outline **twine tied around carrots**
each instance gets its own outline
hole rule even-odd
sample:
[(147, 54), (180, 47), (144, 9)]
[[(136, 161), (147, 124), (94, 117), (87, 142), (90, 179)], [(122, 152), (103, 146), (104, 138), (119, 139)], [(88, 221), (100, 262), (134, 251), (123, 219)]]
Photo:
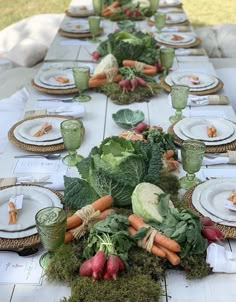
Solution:
[(144, 69), (145, 64), (141, 62), (137, 61), (136, 60), (135, 65), (136, 70), (140, 72), (141, 71)]
[(143, 239), (138, 240), (138, 246), (143, 248), (147, 250), (147, 251), (151, 253), (151, 250), (153, 246), (154, 242), (154, 238), (155, 236), (158, 232), (159, 231), (152, 227), (150, 227), (148, 231), (147, 232), (147, 233)]
[(76, 215), (81, 218), (82, 222), (83, 223), (79, 226), (73, 229), (69, 230), (73, 235), (74, 238), (79, 238), (85, 234), (86, 232), (90, 230), (93, 225), (97, 222), (100, 215), (100, 211), (99, 210), (95, 211), (92, 205), (88, 205), (75, 212), (75, 216)]
[(108, 83), (112, 83), (114, 78), (117, 74), (117, 70), (113, 69), (115, 68), (110, 68), (112, 69), (105, 70), (105, 72), (107, 80)]

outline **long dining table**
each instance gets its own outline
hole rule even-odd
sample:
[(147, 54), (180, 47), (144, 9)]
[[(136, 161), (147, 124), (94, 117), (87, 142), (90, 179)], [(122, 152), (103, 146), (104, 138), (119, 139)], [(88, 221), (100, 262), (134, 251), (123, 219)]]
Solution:
[[(151, 98), (149, 102), (144, 102), (134, 103), (127, 105), (116, 105), (107, 97), (104, 94), (93, 91), (88, 91), (91, 97), (91, 101), (84, 103), (85, 111), (85, 115), (82, 119), (86, 132), (82, 145), (79, 149), (79, 153), (86, 157), (93, 146), (99, 145), (104, 138), (113, 135), (118, 135), (122, 130), (115, 124), (112, 118), (112, 114), (118, 110), (124, 108), (128, 108), (142, 111), (145, 116), (145, 122), (150, 125), (161, 125), (166, 132), (170, 125), (169, 116), (173, 115), (174, 111), (169, 101), (167, 92), (161, 91), (158, 95)], [(165, 293), (160, 300), (162, 302), (211, 302), (236, 301), (236, 291), (235, 287), (236, 279), (236, 274), (215, 273), (201, 279), (193, 280), (187, 280), (183, 271), (168, 269), (162, 282)], [(0, 283), (0, 301), (5, 302), (55, 302), (60, 300), (61, 298), (70, 296), (70, 289), (67, 285), (58, 282), (54, 283), (49, 283), (43, 274), (41, 284), (30, 284), (18, 282), (12, 282)], [(91, 53), (96, 49), (97, 45), (86, 41), (82, 41), (63, 37), (58, 33), (49, 49), (44, 61), (38, 68), (32, 71), (32, 76), (41, 68), (46, 65), (52, 65), (58, 62), (71, 63), (77, 62), (85, 64), (96, 64), (92, 58)], [(199, 56), (183, 55), (176, 56), (172, 70), (193, 70), (208, 73), (217, 76), (217, 73), (206, 54)], [(17, 68), (13, 71), (16, 76), (12, 79), (12, 84), (16, 87), (21, 87), (23, 83), (29, 93), (24, 109), (19, 113), (18, 120), (23, 119), (26, 111), (32, 110), (38, 108), (38, 99), (45, 97), (46, 98), (48, 94), (35, 90), (32, 86), (31, 77), (26, 77), (24, 82), (21, 77), (22, 70)], [(184, 116), (209, 116), (222, 117), (230, 120), (236, 123), (236, 116), (232, 107), (229, 103), (228, 105), (211, 105), (199, 107), (188, 106), (184, 111)], [(18, 160), (14, 156), (31, 153), (19, 148), (14, 144), (8, 142), (0, 156), (0, 178), (15, 176), (15, 171)], [(104, 33), (102, 34), (101, 39), (105, 39), (107, 34), (116, 30), (116, 23), (107, 20), (103, 20)], [(214, 166), (202, 166), (201, 170), (212, 169), (222, 169), (235, 171), (235, 166), (232, 164), (223, 164)], [(227, 239), (222, 242), (225, 248), (236, 253), (236, 241), (233, 239)], [(11, 252), (0, 251), (0, 268), (4, 261), (4, 257)], [(146, 22), (143, 21), (139, 23), (140, 29), (148, 29)], [(79, 0), (73, 0), (70, 6), (75, 6), (79, 4)], [(185, 174), (181, 166), (177, 173), (180, 176)], [(69, 175), (76, 175), (75, 169), (69, 169)], [(224, 87), (218, 94), (225, 94)], [(69, 17), (65, 15), (63, 22)], [(22, 173), (16, 176), (25, 176)]]

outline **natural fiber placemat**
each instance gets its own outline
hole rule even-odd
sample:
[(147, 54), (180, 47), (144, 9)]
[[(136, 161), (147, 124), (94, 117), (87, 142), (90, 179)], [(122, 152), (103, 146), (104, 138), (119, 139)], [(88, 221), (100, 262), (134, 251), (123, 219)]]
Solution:
[(65, 13), (67, 16), (80, 18), (84, 18), (86, 17), (95, 15), (95, 13), (93, 12), (86, 12), (86, 11), (82, 14), (77, 13), (73, 13), (67, 10), (65, 10)]
[[(91, 32), (83, 33), (77, 33), (67, 32), (61, 29), (60, 28), (58, 32), (61, 36), (69, 38), (91, 38), (92, 36)], [(103, 31), (103, 28), (100, 28), (99, 32), (94, 36), (96, 36), (100, 35)]]
[(11, 127), (8, 133), (8, 138), (10, 142), (11, 142), (19, 148), (25, 150), (32, 152), (40, 152), (44, 153), (53, 152), (57, 151), (64, 150), (64, 143), (54, 144), (56, 145), (41, 146), (28, 144), (20, 141), (14, 136), (14, 131), (17, 126), (28, 120), (37, 119), (35, 118), (44, 117), (50, 117), (48, 118), (55, 117), (65, 119), (65, 118), (68, 119), (68, 116), (56, 115), (40, 115), (38, 116), (30, 117), (26, 119), (20, 121)]
[(176, 49), (177, 48), (188, 48), (195, 47), (201, 44), (201, 42), (202, 42), (200, 38), (197, 37), (195, 41), (189, 44), (174, 45), (157, 41), (157, 45), (160, 46), (165, 46)]
[[(22, 250), (22, 249), (31, 247), (36, 245), (41, 242), (40, 241), (38, 234), (34, 234), (34, 235), (22, 238), (16, 239), (11, 239), (1, 238), (0, 236), (0, 250)], [(58, 196), (61, 201), (63, 200), (63, 195), (56, 191), (48, 188), (44, 188), (52, 192)], [(0, 190), (3, 190), (14, 186), (3, 186), (5, 187), (1, 187)], [(31, 185), (27, 184), (23, 185), (14, 185), (17, 186), (33, 186)], [(34, 186), (36, 186), (37, 185), (33, 185)]]
[(171, 26), (175, 27), (173, 26), (184, 25), (190, 25), (190, 24), (189, 20), (185, 20), (185, 21), (173, 23), (165, 23), (165, 26), (168, 27), (173, 27)]
[[(194, 190), (195, 189), (197, 185), (190, 189), (185, 193), (183, 198), (184, 204), (184, 205), (188, 207), (198, 214), (200, 217), (203, 216), (193, 205), (192, 202), (192, 197)], [(236, 238), (236, 227), (230, 226), (226, 226), (221, 224), (215, 223), (215, 224), (217, 227), (223, 234), (225, 238)]]
[[(218, 84), (214, 87), (206, 90), (198, 91), (191, 91), (189, 92), (193, 95), (197, 95), (201, 96), (202, 95), (206, 95), (213, 94), (219, 91), (223, 88), (224, 85), (222, 81), (218, 78)], [(162, 87), (165, 91), (170, 92), (171, 90), (171, 86), (166, 83), (164, 77), (160, 82)]]
[(34, 88), (39, 91), (42, 92), (49, 94), (57, 95), (61, 95), (77, 93), (78, 91), (78, 90), (75, 86), (74, 88), (62, 89), (51, 89), (40, 86), (35, 83), (33, 79), (31, 82), (31, 83), (33, 87)]
[[(206, 153), (224, 153), (228, 151), (229, 150), (236, 150), (236, 140), (233, 141), (233, 142), (221, 145), (215, 146), (206, 146)], [(183, 140), (178, 137), (175, 133), (173, 127), (174, 129), (174, 124), (172, 124), (168, 129), (168, 133), (172, 134), (174, 137), (174, 141), (176, 145), (181, 146), (183, 142)]]

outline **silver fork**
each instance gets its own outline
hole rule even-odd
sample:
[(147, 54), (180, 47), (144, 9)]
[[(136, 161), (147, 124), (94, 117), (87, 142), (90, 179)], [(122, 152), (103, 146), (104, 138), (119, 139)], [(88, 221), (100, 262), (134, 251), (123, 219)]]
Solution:
[(33, 154), (17, 155), (13, 157), (16, 158), (38, 158), (36, 157), (40, 158), (42, 157), (50, 160), (57, 159), (58, 159), (62, 156), (61, 155), (60, 153), (53, 153), (51, 154)]

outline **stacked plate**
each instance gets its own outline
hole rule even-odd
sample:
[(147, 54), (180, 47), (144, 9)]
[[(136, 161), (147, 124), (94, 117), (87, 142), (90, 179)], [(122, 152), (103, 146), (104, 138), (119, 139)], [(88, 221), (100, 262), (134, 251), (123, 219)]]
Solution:
[[(48, 116), (49, 117), (37, 117), (33, 119), (26, 120), (19, 124), (14, 130), (14, 135), (17, 140), (21, 142), (25, 143), (29, 145), (40, 146), (47, 146), (59, 144), (63, 142), (62, 136), (60, 130), (60, 125), (63, 120), (65, 120), (65, 118), (56, 117), (52, 117)], [(45, 132), (42, 136), (36, 137), (34, 135), (35, 132), (40, 129), (41, 126), (46, 122), (50, 123), (52, 125), (52, 129), (46, 133)]]
[(84, 17), (94, 14), (94, 12), (93, 8), (89, 6), (82, 5), (80, 6), (70, 6), (66, 12), (70, 15), (81, 17)]
[(66, 32), (73, 33), (89, 33), (90, 31), (88, 22), (84, 22), (81, 20), (76, 20), (78, 19), (72, 20), (67, 20), (67, 19), (62, 23), (61, 28), (62, 30)]
[(161, 43), (176, 46), (180, 46), (178, 47), (190, 45), (196, 41), (196, 37), (194, 36), (190, 33), (182, 33), (176, 32), (178, 33), (162, 33), (156, 36), (155, 35), (156, 40), (160, 42)]
[(166, 24), (170, 24), (168, 25), (182, 23), (188, 20), (187, 19), (187, 18), (185, 14), (183, 13), (167, 13), (166, 18)]
[[(7, 188), (0, 191), (0, 237), (3, 238), (14, 239), (19, 238), (28, 237), (37, 233), (35, 222), (35, 215), (40, 209), (51, 206), (62, 207), (61, 201), (57, 195), (48, 189), (42, 187), (34, 186), (12, 186), (14, 187)], [(8, 224), (8, 203), (11, 198), (19, 195), (23, 195), (23, 204), (17, 216), (17, 220), (16, 224)]]
[(236, 226), (236, 211), (228, 209), (225, 205), (229, 202), (228, 198), (232, 192), (236, 192), (236, 179), (230, 178), (226, 178), (222, 179), (213, 179), (205, 182), (199, 185), (194, 189), (192, 197), (192, 204), (202, 215), (210, 217), (214, 222), (224, 225), (231, 226)]
[(159, 7), (174, 6), (181, 4), (181, 1), (179, 0), (160, 0)]
[[(206, 117), (189, 117), (181, 120), (175, 124), (173, 128), (174, 132), (177, 136), (179, 138), (184, 141), (184, 140), (191, 139), (201, 140), (208, 146), (215, 146), (224, 145), (232, 142), (236, 140), (236, 125), (232, 122), (228, 120), (222, 118)], [(208, 137), (207, 132), (207, 127), (211, 127), (209, 126), (214, 125), (217, 130), (217, 133), (215, 137)]]
[[(165, 82), (170, 86), (177, 84), (178, 85), (186, 85), (190, 87), (190, 92), (198, 92), (207, 90), (215, 88), (219, 83), (219, 79), (212, 75), (200, 72), (190, 71), (175, 71), (171, 73), (165, 78)], [(193, 81), (192, 79), (197, 79), (197, 81)]]

